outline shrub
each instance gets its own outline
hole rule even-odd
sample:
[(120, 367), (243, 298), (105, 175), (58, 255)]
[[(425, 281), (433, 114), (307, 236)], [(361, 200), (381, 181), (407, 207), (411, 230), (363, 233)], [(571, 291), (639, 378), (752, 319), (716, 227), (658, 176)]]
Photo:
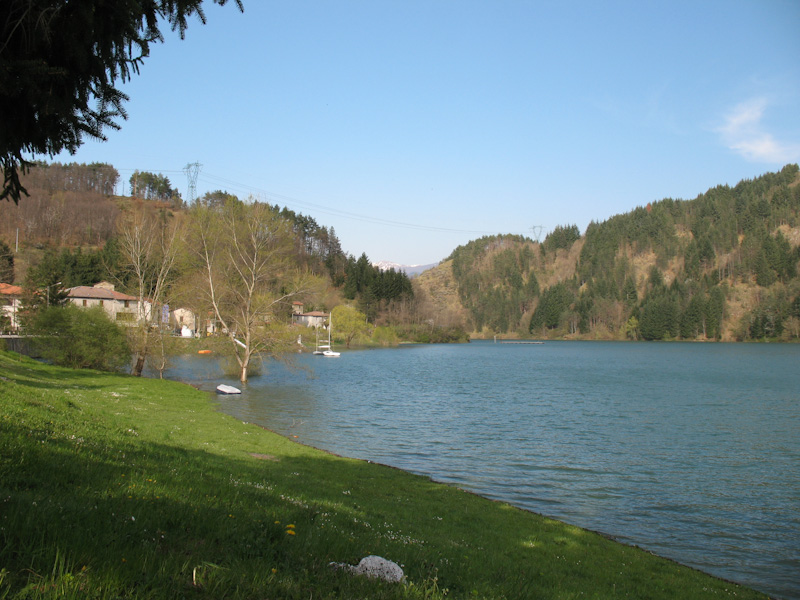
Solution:
[(123, 330), (110, 320), (103, 309), (99, 307), (88, 309), (79, 308), (73, 305), (68, 305), (63, 307), (49, 307), (34, 314), (28, 324), (28, 330), (34, 337), (34, 345), (42, 357), (58, 365), (74, 368), (89, 368), (110, 371), (118, 370), (130, 362), (131, 354), (126, 335)]

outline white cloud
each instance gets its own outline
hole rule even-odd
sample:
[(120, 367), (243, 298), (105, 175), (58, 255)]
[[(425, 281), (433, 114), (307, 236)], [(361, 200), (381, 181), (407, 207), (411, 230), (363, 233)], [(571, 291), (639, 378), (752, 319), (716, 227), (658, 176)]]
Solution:
[(764, 130), (762, 123), (762, 118), (767, 107), (767, 100), (763, 98), (756, 98), (738, 105), (726, 115), (724, 123), (717, 131), (726, 145), (749, 161), (758, 162), (778, 163), (782, 164), (797, 161), (800, 156), (800, 144), (791, 144), (783, 143), (775, 139), (772, 134)]

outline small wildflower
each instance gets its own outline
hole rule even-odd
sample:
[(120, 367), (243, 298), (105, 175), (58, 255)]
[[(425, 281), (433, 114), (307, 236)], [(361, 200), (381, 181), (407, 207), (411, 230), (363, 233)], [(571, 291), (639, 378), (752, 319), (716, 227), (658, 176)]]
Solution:
[(294, 530), (288, 529), (287, 529), (286, 533), (293, 536), (297, 534), (296, 533)]

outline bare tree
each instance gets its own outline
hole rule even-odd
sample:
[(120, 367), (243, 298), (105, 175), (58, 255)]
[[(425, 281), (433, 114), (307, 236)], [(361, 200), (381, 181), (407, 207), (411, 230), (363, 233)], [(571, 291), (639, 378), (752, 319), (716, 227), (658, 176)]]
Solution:
[(131, 345), (135, 355), (132, 374), (140, 377), (148, 356), (161, 333), (160, 320), (162, 307), (167, 304), (167, 294), (171, 274), (175, 266), (179, 250), (180, 229), (174, 218), (170, 218), (162, 211), (149, 210), (145, 207), (134, 207), (121, 216), (118, 229), (119, 243), (123, 267), (130, 271), (138, 300), (136, 326), (131, 331)]
[(257, 203), (247, 204), (231, 198), (224, 205), (215, 207), (196, 206), (191, 213), (190, 239), (189, 246), (197, 262), (197, 278), (203, 281), (198, 290), (221, 330), (228, 338), (239, 369), (240, 381), (246, 382), (253, 358), (260, 355), (278, 357), (290, 350), (294, 337), (287, 324), (291, 299), (310, 292), (319, 284), (319, 279), (300, 270), (292, 258), (294, 245), (290, 224), (268, 205)]

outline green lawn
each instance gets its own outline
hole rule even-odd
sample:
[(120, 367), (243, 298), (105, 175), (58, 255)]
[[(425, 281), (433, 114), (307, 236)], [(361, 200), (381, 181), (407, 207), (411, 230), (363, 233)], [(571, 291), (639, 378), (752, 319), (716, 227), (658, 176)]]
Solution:
[[(567, 598), (765, 598), (751, 590), (712, 577), (601, 536), (391, 468), (330, 455), (221, 414), (208, 395), (179, 383), (46, 366), (15, 354), (0, 352), (0, 598)], [(404, 585), (381, 582), (330, 569), (330, 561), (353, 563), (373, 553), (401, 564), (408, 579)]]

